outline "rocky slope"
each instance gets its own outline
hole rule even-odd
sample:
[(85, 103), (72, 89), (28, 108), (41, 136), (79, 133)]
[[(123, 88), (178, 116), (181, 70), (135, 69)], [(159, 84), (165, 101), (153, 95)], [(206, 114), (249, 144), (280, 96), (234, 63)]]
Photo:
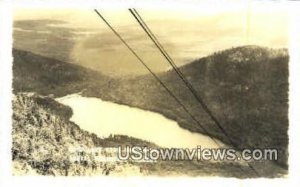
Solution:
[[(13, 119), (12, 136), (13, 142), (12, 151), (14, 175), (52, 175), (57, 176), (64, 175), (68, 176), (101, 175), (126, 175), (131, 174), (138, 175), (142, 175), (138, 166), (125, 162), (115, 162), (109, 163), (99, 162), (95, 162), (95, 158), (91, 156), (84, 160), (76, 159), (77, 154), (83, 152), (88, 153), (92, 148), (107, 147), (115, 147), (119, 145), (130, 145), (134, 143), (136, 145), (143, 145), (154, 146), (153, 144), (129, 137), (121, 136), (117, 136), (101, 139), (95, 135), (82, 130), (75, 124), (69, 120), (72, 114), (72, 110), (66, 106), (60, 104), (51, 98), (47, 97), (39, 96), (33, 93), (19, 93), (13, 97)], [(101, 154), (112, 154), (106, 151)], [(78, 152), (73, 151), (78, 149)]]

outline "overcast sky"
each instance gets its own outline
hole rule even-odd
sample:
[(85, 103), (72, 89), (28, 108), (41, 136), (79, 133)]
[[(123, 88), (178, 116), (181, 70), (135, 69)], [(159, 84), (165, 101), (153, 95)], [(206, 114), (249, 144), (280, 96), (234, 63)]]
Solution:
[[(279, 8), (266, 8), (256, 9), (251, 8), (230, 10), (224, 9), (213, 10), (209, 9), (177, 10), (138, 10), (142, 17), (178, 65), (183, 65), (201, 57), (206, 56), (218, 50), (250, 44), (279, 48), (288, 47), (288, 25), (286, 12)], [(138, 75), (148, 73), (144, 68), (92, 10), (71, 9), (41, 9), (37, 10), (29, 9), (15, 11), (14, 17), (15, 21), (14, 28), (14, 47), (46, 56), (92, 68), (110, 76)], [(103, 14), (154, 71), (164, 71), (169, 68), (166, 62), (147, 36), (134, 19), (128, 10), (105, 10)]]

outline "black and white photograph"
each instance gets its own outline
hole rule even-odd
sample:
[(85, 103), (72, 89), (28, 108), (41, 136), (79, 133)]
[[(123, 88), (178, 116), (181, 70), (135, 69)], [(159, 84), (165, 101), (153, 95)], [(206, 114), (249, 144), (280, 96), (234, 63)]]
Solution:
[(219, 6), (210, 4), (204, 7), (149, 8), (136, 6), (137, 7), (105, 8), (100, 6), (86, 7), (13, 7), (11, 22), (11, 95), (10, 136), (10, 146), (9, 157), (11, 164), (9, 169), (13, 177), (62, 177), (67, 180), (76, 177), (134, 177), (183, 178), (259, 179), (288, 179), (291, 173), (290, 149), (291, 93), (291, 61), (293, 55), (290, 38), (291, 31), (289, 10), (284, 6), (259, 6), (255, 4), (247, 4), (243, 6)]

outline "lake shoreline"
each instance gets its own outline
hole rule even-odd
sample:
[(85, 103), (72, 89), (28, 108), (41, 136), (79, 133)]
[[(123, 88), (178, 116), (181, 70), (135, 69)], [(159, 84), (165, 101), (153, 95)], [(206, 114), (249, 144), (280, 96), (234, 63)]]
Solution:
[[(70, 120), (76, 123), (83, 129), (96, 134), (103, 138), (112, 135), (125, 135), (151, 142), (162, 147), (173, 147), (180, 146), (176, 148), (196, 148), (197, 146), (201, 146), (209, 148), (214, 148), (218, 147), (210, 137), (199, 133), (195, 133), (181, 127), (179, 125), (175, 120), (170, 119), (159, 113), (125, 105), (103, 100), (95, 97), (83, 97), (80, 92), (78, 93), (71, 94), (55, 99), (60, 103), (71, 107), (73, 111), (73, 115)], [(105, 117), (105, 115), (115, 118), (114, 115), (121, 119), (109, 119), (109, 117)], [(143, 130), (141, 132), (139, 124), (143, 124)], [(99, 110), (96, 113), (92, 108)], [(109, 125), (102, 125), (106, 123)], [(127, 125), (125, 128), (123, 124)]]

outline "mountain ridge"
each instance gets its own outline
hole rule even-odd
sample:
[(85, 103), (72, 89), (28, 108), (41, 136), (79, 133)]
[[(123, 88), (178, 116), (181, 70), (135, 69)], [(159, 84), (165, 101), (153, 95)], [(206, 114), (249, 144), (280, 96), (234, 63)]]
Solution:
[[(280, 152), (279, 164), (286, 168), (287, 166), (287, 148), (288, 138), (287, 133), (288, 123), (287, 114), (288, 106), (287, 102), (288, 80), (288, 56), (286, 48), (277, 50), (252, 46), (238, 47), (218, 52), (207, 57), (204, 57), (184, 66), (179, 67), (183, 73), (195, 88), (197, 92), (204, 100), (220, 121), (233, 140), (241, 148), (246, 147), (255, 148), (278, 147)], [(180, 126), (194, 132), (198, 132), (203, 133), (200, 127), (196, 125), (159, 84), (149, 75), (141, 76), (131, 79), (111, 79), (104, 76), (87, 76), (84, 81), (76, 79), (78, 75), (75, 73), (75, 81), (66, 86), (57, 82), (52, 83), (53, 88), (48, 88), (45, 82), (29, 87), (23, 83), (21, 89), (18, 81), (16, 79), (25, 75), (19, 74), (22, 58), (14, 59), (14, 92), (23, 91), (34, 91), (41, 94), (49, 94), (49, 91), (56, 96), (61, 96), (76, 92), (83, 91), (84, 96), (98, 97), (104, 100), (111, 101), (161, 113), (167, 117), (176, 120)], [(209, 135), (228, 143), (228, 141), (206, 114), (193, 97), (186, 89), (184, 85), (173, 70), (157, 74), (161, 79), (170, 89), (189, 109), (208, 130)], [(52, 72), (46, 68), (43, 73), (49, 74), (48, 78), (51, 77)], [(39, 78), (30, 80), (40, 82)], [(87, 70), (83, 70), (84, 74), (88, 74)], [(96, 75), (96, 72), (90, 74)], [(20, 78), (23, 82), (24, 78)]]

